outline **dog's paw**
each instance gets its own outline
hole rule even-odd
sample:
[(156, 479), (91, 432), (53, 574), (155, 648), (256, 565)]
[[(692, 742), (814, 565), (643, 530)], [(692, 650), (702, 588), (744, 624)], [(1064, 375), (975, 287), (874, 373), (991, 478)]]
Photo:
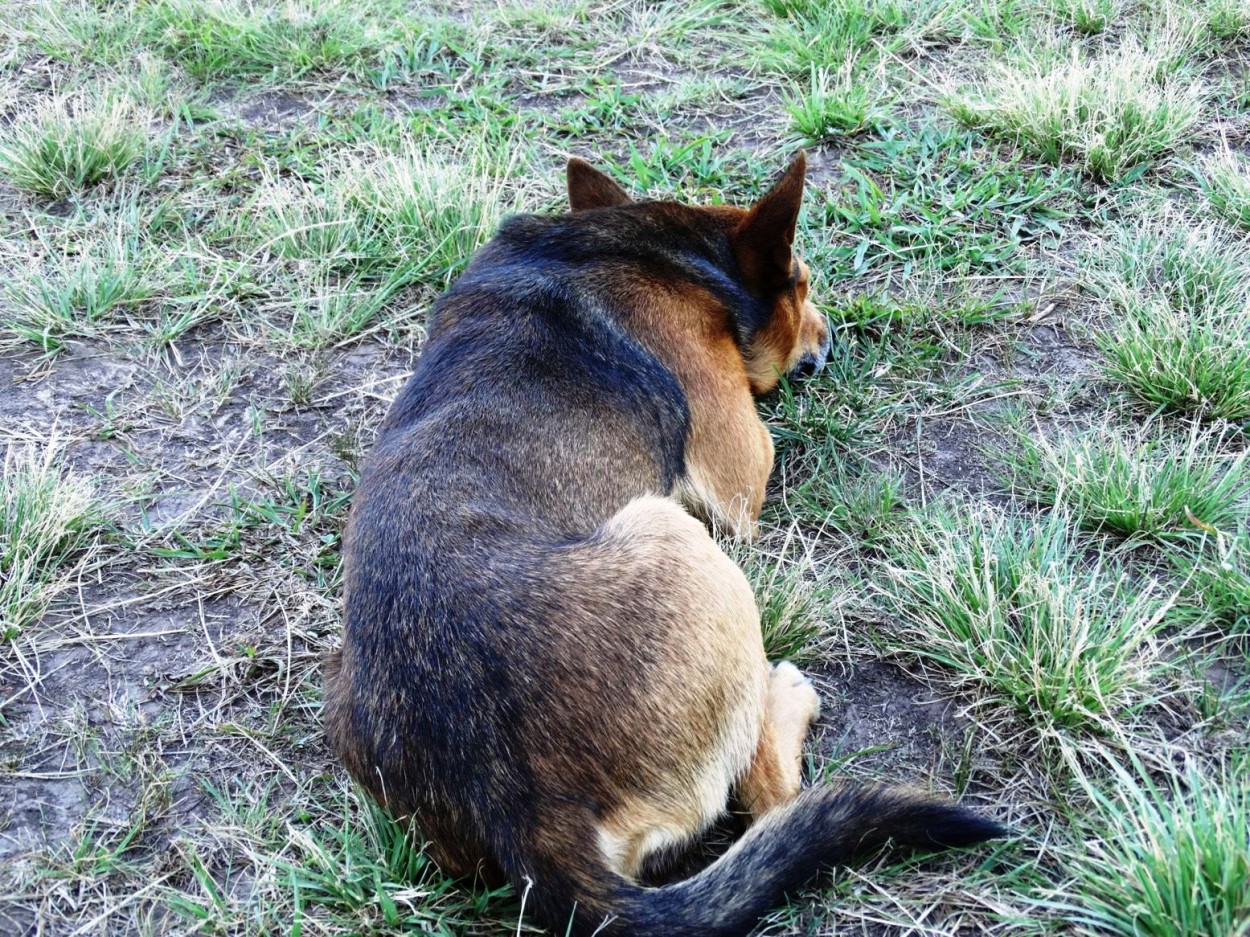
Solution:
[(772, 666), (769, 691), (772, 705), (785, 722), (798, 721), (808, 724), (818, 716), (820, 711), (820, 699), (810, 680), (794, 665), (786, 660)]

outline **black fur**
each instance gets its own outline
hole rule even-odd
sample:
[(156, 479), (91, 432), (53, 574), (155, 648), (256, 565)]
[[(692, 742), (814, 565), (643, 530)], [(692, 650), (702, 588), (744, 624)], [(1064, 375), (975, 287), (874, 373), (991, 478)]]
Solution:
[[(576, 887), (571, 895), (547, 894), (543, 917), (560, 923), (562, 911), (569, 926), (554, 924), (555, 933), (612, 937), (736, 937), (748, 933), (761, 917), (807, 883), (816, 874), (887, 844), (924, 849), (962, 847), (1005, 836), (1007, 829), (961, 808), (884, 788), (818, 787), (803, 791), (794, 802), (763, 817), (717, 862), (689, 879), (658, 888), (645, 888), (619, 877), (608, 916), (599, 907), (568, 917), (567, 910), (576, 898)], [(605, 868), (602, 875), (614, 878)]]

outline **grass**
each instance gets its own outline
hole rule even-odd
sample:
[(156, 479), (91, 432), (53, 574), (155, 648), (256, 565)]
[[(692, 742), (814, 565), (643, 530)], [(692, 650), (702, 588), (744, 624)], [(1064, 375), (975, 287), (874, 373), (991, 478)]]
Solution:
[(862, 142), (844, 160), (844, 182), (825, 193), (823, 235), (832, 239), (814, 255), (830, 267), (833, 278), (860, 277), (869, 272), (895, 273), (907, 277), (921, 271), (959, 273), (1009, 269), (1019, 261), (1021, 245), (1051, 242), (1060, 235), (1073, 210), (1076, 191), (1072, 179), (1062, 171), (1028, 166), (1013, 158), (994, 162), (987, 172), (983, 147), (976, 138), (957, 129), (929, 124), (912, 133), (901, 129), (887, 130), (882, 139)]
[(998, 66), (972, 88), (951, 97), (951, 113), (965, 125), (1017, 142), (1051, 163), (1070, 160), (1099, 180), (1115, 182), (1176, 148), (1187, 139), (1201, 115), (1203, 89), (1168, 70), (1168, 50), (1151, 50), (1130, 39), (1114, 50), (1097, 56), (1074, 48), (1070, 59), (1056, 64), (1044, 61)]
[[(1079, 905), (1065, 900), (1054, 902), (1079, 933), (1166, 937), (1244, 933), (1250, 911), (1250, 779), (1243, 759), (1214, 774), (1189, 766), (1174, 779), (1161, 782), (1116, 766), (1113, 787), (1090, 789), (1094, 811), (1081, 822), (1090, 835), (1090, 850), (1072, 855), (1073, 894), (1081, 895)], [(1118, 869), (1119, 875), (1105, 874), (1108, 868)]]
[(494, 165), (488, 141), (471, 142), (457, 151), (438, 151), (414, 141), (404, 141), (395, 152), (369, 151), (362, 155), (333, 156), (320, 168), (320, 182), (269, 181), (257, 193), (254, 214), (259, 220), (256, 231), (261, 246), (292, 260), (315, 261), (327, 268), (354, 271), (366, 276), (385, 274), (404, 282), (423, 281), (435, 286), (444, 286), (494, 230), (510, 205), (507, 186), (512, 164)]
[(1101, 427), (1082, 432), (1065, 432), (1053, 435), (1021, 433), (1019, 453), (1010, 458), (1013, 486), (1025, 496), (1046, 505), (1064, 505), (1087, 527), (1128, 536), (1163, 540), (1214, 531), (1233, 532), (1245, 521), (1250, 481), (1246, 468), (1246, 453), (1221, 451), (1221, 436), (1195, 428), (1185, 435), (1154, 422), (1130, 433)]
[(1119, 563), (1105, 554), (1088, 565), (1085, 545), (1073, 536), (1071, 519), (1059, 510), (1037, 519), (998, 511), (937, 507), (894, 534), (883, 548), (887, 560), (876, 583), (881, 612), (892, 628), (887, 643), (896, 650), (949, 668), (958, 683), (981, 685), (997, 700), (1044, 727), (1104, 729), (1140, 699), (1149, 680), (1154, 639), (1168, 605), (1155, 588), (1134, 586)]
[(881, 55), (896, 52), (912, 44), (918, 45), (945, 34), (949, 25), (945, 4), (931, 0), (833, 0), (829, 2), (810, 2), (806, 0), (767, 0), (763, 5), (779, 18), (769, 29), (767, 48), (761, 60), (766, 66), (782, 72), (803, 75), (814, 69), (840, 69), (847, 63), (870, 61)]
[(1057, 16), (1082, 35), (1097, 35), (1107, 30), (1121, 11), (1119, 0), (1054, 0), (1054, 11)]
[(39, 344), (44, 351), (58, 350), (67, 337), (89, 334), (118, 313), (135, 306), (153, 292), (142, 266), (137, 239), (122, 235), (114, 239), (102, 240), (78, 255), (55, 254), (44, 263), (9, 284), (6, 290), (11, 312), (1, 320), (16, 337)]
[(903, 4), (889, 0), (837, 0), (831, 3), (810, 3), (803, 0), (778, 0), (765, 5), (781, 19), (772, 26), (768, 62), (780, 69), (804, 74), (813, 69), (837, 68), (872, 49), (878, 40), (890, 48), (897, 43), (899, 34), (907, 23), (907, 12)]
[(1250, 352), (1246, 349), (1250, 328), (1249, 282), (1241, 241), (1216, 225), (1190, 225), (1186, 219), (1165, 215), (1162, 223), (1147, 222), (1116, 228), (1103, 261), (1108, 268), (1097, 284), (1118, 314), (1108, 327), (1096, 333), (1095, 340), (1104, 357), (1107, 374), (1151, 407), (1191, 414), (1205, 419), (1243, 421), (1250, 417)]
[(245, 0), (160, 0), (141, 8), (142, 30), (154, 47), (198, 80), (241, 79), (277, 80), (295, 78), (317, 70), (357, 66), (377, 61), (390, 46), (397, 45), (402, 35), (402, 7), (386, 0), (366, 0), (359, 2), (294, 0), (287, 3), (252, 3)]
[(1242, 229), (1250, 228), (1250, 173), (1243, 160), (1227, 148), (1204, 159), (1197, 174), (1202, 190), (1213, 209), (1222, 217)]
[(28, 111), (0, 135), (0, 172), (14, 186), (48, 199), (65, 198), (118, 177), (139, 160), (143, 153), (148, 134), (146, 116), (125, 98), (79, 97), (53, 98)]
[[(220, 805), (228, 822), (261, 834), (248, 860), (260, 875), (253, 889), (254, 912), (264, 921), (270, 907), (286, 904), (275, 900), (278, 895), (295, 904), (295, 925), (322, 928), (418, 929), (451, 934), (473, 918), (479, 918), (498, 894), (459, 895), (425, 855), (420, 841), (412, 830), (354, 792), (328, 791), (330, 809), (310, 811), (295, 828), (286, 829), (266, 824), (262, 809), (276, 791), (259, 791), (259, 803), (245, 812), (222, 791), (210, 788), (209, 792)], [(227, 900), (203, 861), (188, 892), (174, 891), (176, 913), (190, 926), (209, 926)], [(274, 927), (283, 923), (282, 919), (270, 919)]]
[(810, 145), (841, 136), (854, 136), (864, 132), (881, 117), (880, 92), (867, 82), (857, 81), (848, 67), (832, 73), (823, 69), (813, 68), (807, 89), (799, 89), (787, 97), (786, 104), (794, 128), (802, 142)]
[(797, 238), (835, 341), (826, 369), (759, 402), (778, 454), (757, 541), (726, 546), (756, 586), (767, 653), (799, 661), (821, 692), (824, 714), (803, 755), (809, 777), (899, 783), (957, 795), (1019, 832), (995, 849), (910, 857), (888, 852), (793, 897), (763, 927), (773, 934), (1042, 934), (1244, 930), (1244, 751), (1250, 713), (1244, 455), (1250, 400), (1243, 173), (1237, 128), (1245, 103), (1246, 3), (1092, 0), (698, 0), (415, 5), (384, 0), (17, 0), (0, 35), (0, 207), (0, 448), (7, 453), (0, 549), (0, 932), (526, 934), (525, 895), (447, 880), (426, 858), (416, 832), (369, 806), (327, 751), (320, 722), (322, 662), (340, 635), (341, 538), (353, 487), (384, 415), (420, 355), (432, 301), (509, 212), (561, 209), (567, 156), (589, 158), (636, 196), (747, 205), (803, 145), (810, 178)]
[(726, 544), (727, 551), (743, 566), (753, 586), (759, 607), (765, 646), (770, 660), (791, 660), (797, 663), (811, 663), (822, 659), (822, 645), (828, 642), (829, 621), (836, 614), (839, 604), (836, 587), (831, 583), (828, 569), (804, 551), (805, 541), (792, 530), (788, 536), (780, 532), (775, 543), (766, 549), (746, 551), (734, 544)]
[(1187, 576), (1194, 603), (1221, 629), (1232, 634), (1244, 634), (1250, 632), (1250, 558), (1247, 554), (1250, 549), (1250, 540), (1243, 529), (1231, 535), (1217, 534), (1200, 548), (1183, 551), (1172, 555), (1179, 576)]
[(38, 621), (54, 597), (68, 585), (64, 574), (81, 553), (94, 545), (105, 516), (94, 485), (84, 477), (64, 471), (55, 459), (56, 448), (51, 444), (41, 453), (31, 447), (7, 449), (0, 481), (0, 636), (8, 643), (25, 628)]
[(1205, 28), (1214, 39), (1225, 42), (1241, 40), (1250, 35), (1250, 10), (1242, 0), (1211, 0), (1204, 7), (1201, 12)]

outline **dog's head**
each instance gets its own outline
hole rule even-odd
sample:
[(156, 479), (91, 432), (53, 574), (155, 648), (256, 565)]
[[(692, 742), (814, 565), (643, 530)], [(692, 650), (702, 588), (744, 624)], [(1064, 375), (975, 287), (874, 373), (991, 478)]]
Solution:
[[(751, 298), (749, 314), (739, 311), (736, 326), (752, 391), (758, 395), (774, 389), (783, 375), (793, 379), (811, 376), (824, 367), (831, 343), (828, 324), (811, 301), (808, 266), (795, 254), (793, 245), (806, 175), (806, 157), (801, 151), (773, 187), (749, 209), (724, 206), (697, 207), (681, 206), (680, 211), (694, 214), (699, 230), (715, 229), (724, 243), (723, 256), (729, 261), (722, 272)], [(628, 194), (608, 177), (575, 157), (568, 162), (568, 185), (571, 208), (576, 212), (590, 209), (613, 208), (633, 204)], [(651, 203), (657, 211), (678, 208), (670, 203)]]

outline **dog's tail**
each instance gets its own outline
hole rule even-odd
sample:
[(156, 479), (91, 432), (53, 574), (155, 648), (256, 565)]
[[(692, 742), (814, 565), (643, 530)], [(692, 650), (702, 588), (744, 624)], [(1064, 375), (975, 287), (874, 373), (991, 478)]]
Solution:
[(1003, 827), (962, 808), (897, 789), (823, 786), (804, 791), (792, 802), (765, 815), (722, 857), (694, 877), (658, 888), (646, 888), (611, 872), (600, 858), (550, 856), (523, 864), (530, 867), (509, 869), (520, 884), (530, 879), (534, 887), (527, 899), (555, 935), (615, 937), (674, 937), (693, 934), (702, 937), (739, 937), (749, 932), (760, 918), (819, 871), (887, 843), (929, 849), (964, 846), (1007, 835)]

